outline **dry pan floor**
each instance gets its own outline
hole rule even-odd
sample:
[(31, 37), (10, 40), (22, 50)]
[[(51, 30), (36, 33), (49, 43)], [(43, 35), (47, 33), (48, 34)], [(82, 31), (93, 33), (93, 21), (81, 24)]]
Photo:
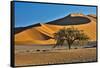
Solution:
[(24, 66), (29, 65), (40, 65), (49, 64), (66, 63), (81, 62), (87, 62), (96, 61), (96, 48), (81, 48), (83, 49), (78, 49), (64, 50), (62, 52), (62, 49), (60, 53), (60, 51), (56, 52), (58, 51), (53, 52), (55, 51), (51, 52), (45, 52), (31, 53), (28, 52), (24, 53), (15, 53), (15, 65), (18, 66), (22, 66), (26, 65)]

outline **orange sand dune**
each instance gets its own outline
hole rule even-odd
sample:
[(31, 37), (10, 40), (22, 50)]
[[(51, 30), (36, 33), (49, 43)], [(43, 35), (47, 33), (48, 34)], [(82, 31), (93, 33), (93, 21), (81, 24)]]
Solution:
[(41, 26), (35, 27), (33, 27), (29, 29), (27, 29), (17, 34), (15, 34), (15, 43), (16, 45), (25, 44), (54, 44), (55, 42), (55, 40), (54, 39), (50, 39), (52, 38), (54, 33), (58, 31), (58, 30), (63, 28), (64, 27), (68, 28), (69, 27), (73, 26), (78, 29), (81, 30), (83, 30), (85, 34), (87, 34), (90, 38), (90, 40), (95, 41), (96, 41), (96, 19), (90, 16), (85, 16), (91, 20), (92, 21), (86, 24), (74, 25), (59, 26), (59, 25), (44, 24), (41, 24)]

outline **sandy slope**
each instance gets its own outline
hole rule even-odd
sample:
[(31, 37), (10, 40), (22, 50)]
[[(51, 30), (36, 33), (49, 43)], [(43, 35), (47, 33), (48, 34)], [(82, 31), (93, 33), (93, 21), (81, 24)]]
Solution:
[(33, 27), (29, 29), (27, 29), (19, 33), (15, 34), (15, 44), (19, 44), (17, 45), (22, 44), (54, 44), (55, 42), (55, 40), (54, 39), (50, 39), (52, 38), (54, 33), (58, 31), (60, 29), (64, 27), (68, 28), (69, 27), (73, 26), (78, 29), (81, 30), (83, 30), (85, 33), (86, 34), (90, 37), (90, 40), (96, 41), (96, 18), (94, 18), (92, 14), (92, 16), (90, 15), (86, 15), (88, 16), (84, 16), (92, 21), (88, 22), (90, 23), (75, 25), (71, 25), (61, 26), (57, 25), (45, 24), (41, 24), (41, 26)]

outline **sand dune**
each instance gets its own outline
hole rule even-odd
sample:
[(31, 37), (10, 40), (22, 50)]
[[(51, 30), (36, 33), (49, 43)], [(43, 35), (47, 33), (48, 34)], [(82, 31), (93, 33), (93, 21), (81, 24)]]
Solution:
[(58, 19), (53, 21), (47, 22), (47, 24), (60, 25), (64, 25), (62, 26), (69, 25), (76, 25), (89, 23), (91, 20), (88, 18), (86, 17), (89, 17), (83, 14), (72, 13), (74, 14), (69, 14), (69, 15), (64, 17), (60, 19)]
[[(24, 30), (16, 34), (15, 35), (15, 44), (19, 44), (17, 45), (22, 44), (27, 44), (25, 45), (30, 44), (54, 44), (55, 42), (54, 38), (53, 40), (52, 37), (53, 39), (53, 34), (58, 31), (58, 30), (63, 28), (64, 27), (68, 28), (69, 27), (73, 26), (78, 29), (81, 30), (83, 30), (85, 34), (87, 34), (90, 38), (90, 40), (96, 41), (96, 18), (93, 18), (96, 16), (90, 15), (85, 16), (87, 15), (82, 15), (80, 16), (81, 18), (84, 17), (90, 20), (90, 22), (89, 20), (87, 24), (84, 20), (84, 24), (82, 23), (83, 24), (74, 25), (76, 24), (72, 25), (73, 24), (69, 25), (61, 26), (62, 25), (49, 24), (51, 23), (44, 24), (40, 24), (40, 26), (34, 27), (27, 29)], [(73, 18), (72, 20), (74, 21)], [(79, 15), (78, 16), (79, 18)]]

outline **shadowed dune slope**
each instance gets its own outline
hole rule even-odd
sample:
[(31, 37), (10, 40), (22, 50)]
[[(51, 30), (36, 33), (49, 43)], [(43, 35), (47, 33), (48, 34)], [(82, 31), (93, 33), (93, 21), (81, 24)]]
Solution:
[(27, 29), (29, 29), (33, 27), (36, 27), (41, 26), (39, 22), (38, 24), (32, 25), (25, 27), (16, 27), (14, 30), (16, 31), (14, 33), (16, 34), (21, 32)]
[[(54, 22), (43, 24), (38, 25), (40, 26), (34, 26), (30, 28), (24, 29), (25, 30), (21, 29), (20, 30), (22, 31), (18, 31), (16, 34), (17, 29), (15, 32), (15, 44), (18, 45), (23, 45), (24, 44), (25, 45), (32, 44), (30, 45), (35, 44), (53, 44), (56, 42), (54, 41), (56, 40), (52, 39), (54, 35), (53, 34), (64, 27), (68, 28), (72, 26), (74, 26), (76, 28), (80, 30), (83, 30), (85, 34), (89, 36), (90, 38), (90, 40), (95, 41), (96, 41), (96, 16), (92, 15), (88, 15), (78, 14), (74, 14), (70, 15), (70, 17), (71, 22), (73, 22), (74, 24), (72, 25), (72, 23), (70, 24), (66, 22), (68, 21), (65, 22), (63, 22), (65, 24), (62, 24), (61, 20), (62, 22), (63, 19), (66, 20), (66, 18), (64, 19), (64, 18), (56, 20), (57, 22), (58, 20), (58, 23), (53, 21)], [(77, 20), (76, 21), (78, 20), (81, 19), (80, 23), (79, 21), (78, 23), (72, 21), (74, 21), (75, 21), (75, 19)], [(71, 18), (72, 17), (75, 17), (74, 20), (72, 19), (74, 18)], [(69, 20), (68, 18), (69, 16), (67, 16), (67, 19)], [(81, 20), (82, 22), (82, 24), (78, 24), (81, 23)], [(83, 18), (84, 16), (84, 19), (83, 19), (80, 18)], [(78, 19), (77, 19), (76, 18), (78, 17)], [(83, 21), (84, 20), (86, 21)]]
[(88, 17), (82, 14), (71, 14), (63, 18), (49, 22), (47, 24), (62, 25), (77, 25), (82, 24), (89, 23), (91, 20), (87, 18)]

